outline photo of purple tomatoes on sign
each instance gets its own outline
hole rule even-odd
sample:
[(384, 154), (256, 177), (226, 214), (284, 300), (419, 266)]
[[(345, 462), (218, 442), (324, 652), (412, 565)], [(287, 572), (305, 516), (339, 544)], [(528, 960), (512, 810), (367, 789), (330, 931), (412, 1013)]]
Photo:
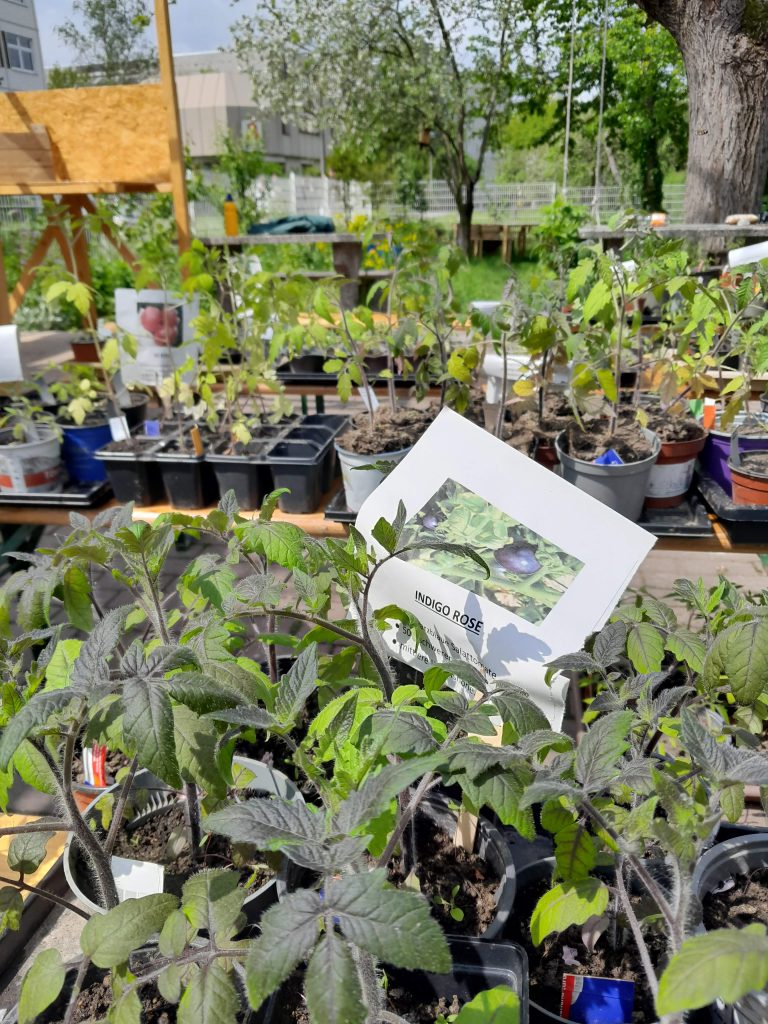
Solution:
[(532, 624), (542, 623), (575, 579), (584, 563), (522, 523), (506, 514), (477, 494), (451, 479), (447, 479), (405, 526), (400, 541), (400, 548), (428, 541), (470, 546), (484, 560), (491, 573), (487, 579), (480, 566), (449, 551), (424, 548), (408, 552), (400, 557), (419, 568), (426, 570), (510, 611)]

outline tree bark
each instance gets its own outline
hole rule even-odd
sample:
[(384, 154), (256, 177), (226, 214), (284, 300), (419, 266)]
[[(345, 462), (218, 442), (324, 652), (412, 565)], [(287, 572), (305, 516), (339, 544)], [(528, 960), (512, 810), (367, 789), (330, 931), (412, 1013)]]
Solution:
[(689, 94), (689, 143), (684, 217), (687, 223), (720, 223), (731, 213), (759, 211), (768, 171), (768, 42), (764, 29), (747, 25), (746, 0), (634, 0), (646, 13), (669, 30), (680, 47), (686, 70)]
[(474, 208), (474, 198), (475, 182), (469, 181), (463, 185), (456, 197), (459, 217), (459, 228), (457, 244), (468, 256), (471, 251), (471, 230)]

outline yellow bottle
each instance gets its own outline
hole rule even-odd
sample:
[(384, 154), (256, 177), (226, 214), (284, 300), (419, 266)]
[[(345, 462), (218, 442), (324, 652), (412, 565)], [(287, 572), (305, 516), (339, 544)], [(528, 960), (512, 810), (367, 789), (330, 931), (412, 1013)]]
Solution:
[(227, 237), (239, 236), (239, 219), (237, 207), (232, 198), (232, 194), (227, 194), (223, 207), (224, 225), (224, 232)]

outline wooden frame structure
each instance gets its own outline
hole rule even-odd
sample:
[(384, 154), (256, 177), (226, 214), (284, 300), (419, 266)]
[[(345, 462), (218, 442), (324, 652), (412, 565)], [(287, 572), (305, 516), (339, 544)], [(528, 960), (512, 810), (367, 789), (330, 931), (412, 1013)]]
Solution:
[[(142, 192), (168, 192), (172, 193), (179, 250), (188, 249), (191, 238), (183, 151), (174, 72), (167, 0), (154, 0), (160, 73), (160, 84), (112, 86), (0, 94), (0, 196), (28, 195), (45, 197), (53, 201), (46, 224), (11, 293), (8, 289), (0, 240), (0, 323), (11, 323), (51, 245), (58, 245), (67, 269), (86, 285), (91, 283), (85, 222), (95, 211), (93, 196)], [(108, 224), (99, 228), (130, 266), (136, 266), (136, 259), (112, 232)], [(66, 239), (63, 224), (71, 228)]]

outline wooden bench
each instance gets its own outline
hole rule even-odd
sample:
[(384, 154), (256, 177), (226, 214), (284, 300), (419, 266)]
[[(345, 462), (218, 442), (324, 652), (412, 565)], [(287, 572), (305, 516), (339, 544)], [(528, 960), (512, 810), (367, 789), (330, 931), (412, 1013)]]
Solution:
[(306, 276), (316, 279), (331, 276), (340, 276), (346, 280), (341, 289), (341, 299), (344, 309), (350, 309), (360, 304), (367, 286), (382, 278), (392, 276), (390, 271), (362, 271), (363, 251), (362, 240), (358, 235), (350, 233), (304, 234), (306, 233), (290, 234), (264, 234), (229, 236), (213, 236), (201, 237), (200, 241), (209, 248), (219, 248), (239, 251), (256, 246), (293, 244), (302, 245), (329, 244), (332, 249), (334, 272), (307, 272)]

